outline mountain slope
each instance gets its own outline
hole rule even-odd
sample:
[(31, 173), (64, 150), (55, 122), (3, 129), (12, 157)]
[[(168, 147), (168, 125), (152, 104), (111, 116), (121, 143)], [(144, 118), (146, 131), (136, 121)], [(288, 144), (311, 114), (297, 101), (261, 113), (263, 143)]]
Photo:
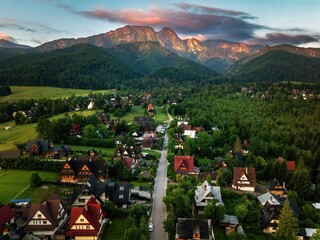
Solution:
[[(181, 57), (162, 47), (156, 42), (136, 42), (138, 43), (134, 43), (120, 44), (106, 49), (112, 55), (116, 57), (144, 75), (150, 74), (156, 70), (160, 68), (169, 67), (181, 67), (184, 65), (195, 65), (200, 68), (200, 65), (196, 63), (185, 58)], [(215, 72), (207, 70), (213, 75), (217, 75)]]
[(27, 49), (31, 48), (30, 46), (17, 44), (7, 40), (1, 39), (0, 40), (0, 48), (10, 48), (23, 49)]
[(152, 27), (146, 26), (124, 26), (124, 27), (105, 33), (83, 38), (73, 39), (60, 39), (45, 43), (35, 49), (39, 51), (49, 51), (66, 48), (81, 43), (87, 43), (95, 46), (108, 48), (109, 47), (121, 44), (143, 42), (156, 42), (162, 47), (180, 56), (185, 57), (203, 64), (218, 72), (222, 73), (226, 68), (236, 61), (245, 56), (251, 55), (257, 51), (257, 47), (251, 47), (243, 43), (239, 43), (224, 41), (210, 40), (203, 42), (193, 38), (183, 40), (171, 29), (166, 27), (157, 32)]
[(229, 68), (226, 75), (227, 76), (243, 81), (270, 81), (274, 82), (287, 81), (310, 82), (320, 82), (320, 58), (314, 58), (306, 57), (301, 55), (293, 54), (283, 50), (272, 50), (245, 63), (238, 63)]
[(84, 44), (80, 44), (72, 47), (47, 53), (38, 53), (28, 54), (7, 58), (0, 61), (0, 85), (27, 85), (67, 87), (76, 88), (91, 88), (95, 89), (112, 88), (121, 85), (128, 79), (140, 77), (140, 74), (135, 71), (130, 67), (115, 58), (109, 54), (103, 49)]

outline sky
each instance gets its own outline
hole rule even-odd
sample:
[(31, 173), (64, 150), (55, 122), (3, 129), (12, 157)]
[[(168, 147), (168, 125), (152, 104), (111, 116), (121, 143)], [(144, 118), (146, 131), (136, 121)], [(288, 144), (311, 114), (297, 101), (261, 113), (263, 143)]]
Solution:
[(320, 47), (320, 0), (198, 0), (184, 0), (179, 1), (169, 0), (52, 0), (0, 0), (0, 39), (5, 39), (20, 44), (32, 46), (37, 46), (47, 42), (62, 38), (75, 38), (91, 36), (107, 32), (128, 25), (152, 26), (157, 32), (164, 27), (168, 27), (175, 31), (182, 39), (194, 37), (200, 40), (217, 39), (263, 45), (275, 45), (284, 43), (307, 47)]

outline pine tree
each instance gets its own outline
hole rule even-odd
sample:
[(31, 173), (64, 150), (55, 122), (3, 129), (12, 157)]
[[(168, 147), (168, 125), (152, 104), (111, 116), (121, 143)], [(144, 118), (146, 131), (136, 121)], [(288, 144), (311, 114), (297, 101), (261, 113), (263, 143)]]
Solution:
[(298, 165), (298, 167), (296, 171), (293, 175), (293, 177), (290, 183), (292, 187), (292, 189), (298, 193), (301, 200), (303, 200), (307, 199), (311, 197), (313, 192), (312, 188), (312, 184), (310, 170), (304, 165), (303, 161), (300, 161)]
[(287, 199), (286, 198), (283, 209), (281, 211), (279, 219), (278, 229), (276, 233), (276, 239), (281, 240), (291, 240), (296, 239), (296, 235), (298, 228), (298, 220), (290, 206), (289, 200)]

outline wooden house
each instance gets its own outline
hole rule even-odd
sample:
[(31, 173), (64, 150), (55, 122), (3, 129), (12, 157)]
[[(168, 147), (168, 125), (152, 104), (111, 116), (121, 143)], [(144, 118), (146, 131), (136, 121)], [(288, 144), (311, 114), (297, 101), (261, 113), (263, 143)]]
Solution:
[(234, 167), (233, 170), (233, 177), (232, 188), (236, 190), (248, 192), (254, 192), (256, 187), (256, 175), (255, 168)]
[(46, 140), (31, 140), (27, 142), (25, 149), (26, 155), (29, 156), (33, 155), (34, 156), (40, 156), (46, 158), (56, 158), (67, 157), (71, 152), (71, 148), (68, 146), (63, 144), (56, 146), (54, 146), (52, 141)]
[(0, 235), (5, 235), (9, 233), (10, 231), (10, 225), (14, 223), (14, 220), (16, 215), (14, 211), (9, 205), (6, 205), (0, 208)]
[(176, 230), (175, 239), (178, 240), (197, 240), (195, 239), (202, 240), (213, 240), (215, 239), (213, 229), (212, 220), (210, 219), (206, 219), (184, 218), (178, 218), (178, 220), (176, 226)]
[(220, 186), (212, 186), (205, 180), (199, 187), (198, 185), (195, 191), (195, 200), (198, 211), (203, 211), (206, 206), (215, 199), (217, 203), (215, 204), (223, 204), (221, 193)]
[(199, 168), (195, 167), (194, 164), (194, 156), (175, 156), (174, 159), (174, 170), (176, 174), (187, 175), (198, 175), (200, 171), (199, 172)]
[(84, 207), (73, 207), (71, 208), (69, 224), (66, 232), (66, 236), (76, 240), (89, 239), (96, 240), (102, 228), (103, 222), (103, 212), (99, 203), (92, 196)]
[(85, 184), (90, 178), (93, 174), (99, 180), (103, 181), (107, 178), (108, 174), (108, 169), (106, 163), (106, 161), (98, 157), (87, 156), (83, 157), (74, 158), (69, 161), (65, 163), (63, 168), (60, 172), (60, 181), (63, 182), (70, 183)]
[(37, 204), (33, 203), (31, 204), (27, 222), (24, 228), (25, 233), (43, 237), (52, 238), (57, 230), (63, 223), (67, 216), (65, 208), (60, 199), (55, 195), (51, 195), (46, 201), (41, 204)]

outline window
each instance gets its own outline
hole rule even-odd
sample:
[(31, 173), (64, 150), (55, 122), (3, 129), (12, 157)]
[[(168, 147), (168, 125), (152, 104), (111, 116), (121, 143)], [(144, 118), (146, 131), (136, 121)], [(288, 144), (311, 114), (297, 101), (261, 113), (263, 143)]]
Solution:
[(119, 190), (122, 191), (124, 190), (124, 186), (120, 186)]
[(47, 221), (43, 221), (43, 224), (47, 224)]
[(123, 199), (123, 195), (119, 195), (119, 199)]
[(86, 226), (86, 229), (90, 229), (90, 226)]
[(41, 214), (37, 214), (37, 218), (41, 218)]
[(84, 219), (82, 218), (81, 217), (80, 222), (84, 222)]

